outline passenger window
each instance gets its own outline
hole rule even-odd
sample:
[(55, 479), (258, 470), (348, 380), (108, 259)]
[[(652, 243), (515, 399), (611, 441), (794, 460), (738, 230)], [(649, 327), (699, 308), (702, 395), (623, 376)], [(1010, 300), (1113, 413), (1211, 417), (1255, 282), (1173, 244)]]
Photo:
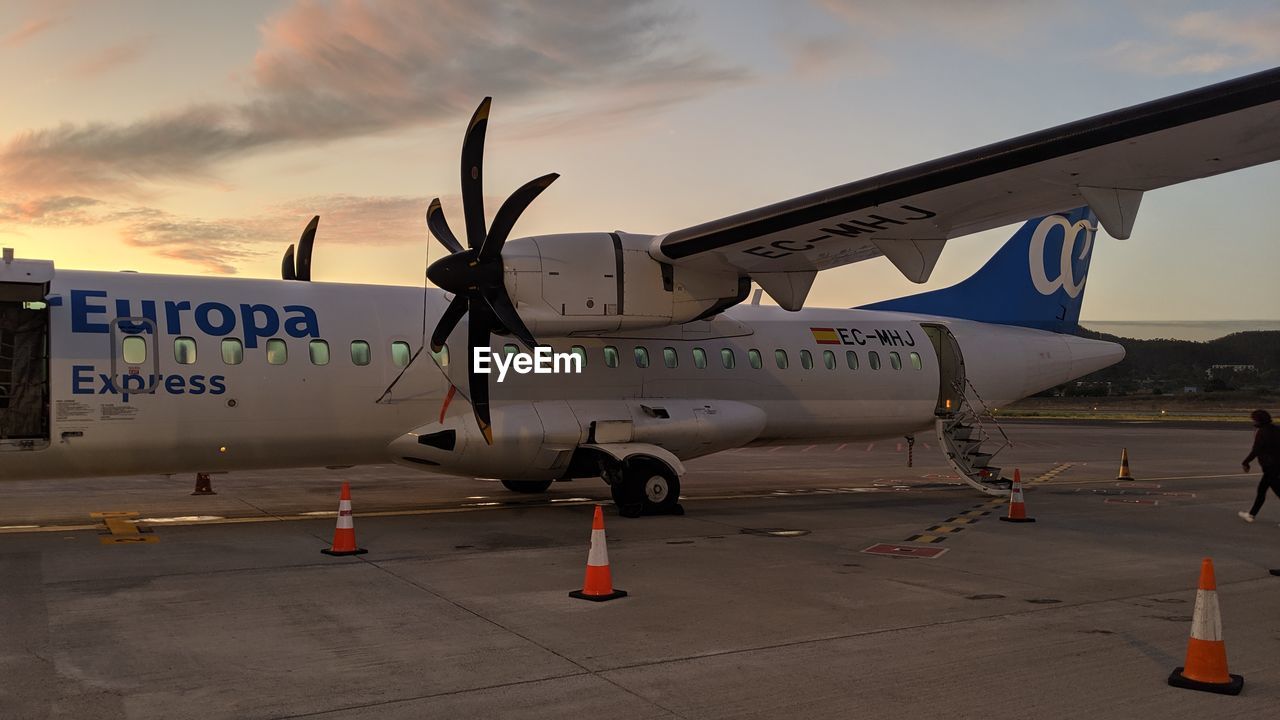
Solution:
[(507, 343), (503, 345), (503, 351), (505, 355), (509, 356), (513, 355), (517, 353), (519, 349), (517, 345), (513, 343)]
[(185, 336), (181, 336), (174, 339), (174, 349), (175, 361), (179, 364), (194, 364), (196, 361), (196, 342), (193, 338)]
[(695, 347), (692, 351), (695, 367), (699, 369), (705, 369), (707, 366), (707, 358), (705, 350), (699, 347)]
[(635, 346), (634, 351), (635, 363), (638, 368), (647, 368), (649, 365), (649, 356), (647, 348), (640, 346)]
[(890, 361), (891, 365), (894, 370), (902, 370), (902, 363), (901, 358), (899, 353), (895, 351), (889, 353)]
[(267, 362), (272, 365), (281, 365), (287, 363), (287, 346), (284, 340), (279, 338), (270, 338), (266, 344), (266, 352)]
[(321, 366), (329, 364), (330, 360), (330, 353), (327, 341), (321, 340), (311, 340), (309, 343), (309, 352), (311, 363), (314, 365)]
[(858, 357), (855, 351), (851, 350), (846, 351), (846, 359), (849, 369), (854, 370), (858, 369), (859, 365)]
[(812, 355), (808, 349), (801, 349), (800, 354), (802, 367), (807, 370), (813, 369), (814, 365)]
[(391, 354), (393, 365), (398, 368), (402, 368), (407, 367), (411, 359), (411, 351), (409, 343), (404, 341), (393, 341), (391, 344)]
[(139, 365), (145, 362), (147, 357), (147, 344), (145, 339), (140, 336), (133, 335), (124, 337), (122, 344), (122, 358), (125, 363), (131, 365)]
[(909, 357), (912, 365), (914, 369), (918, 370), (922, 370), (922, 362), (920, 354), (916, 352), (911, 352)]
[(775, 349), (775, 359), (778, 369), (787, 369), (789, 364), (788, 357), (786, 351), (781, 349)]
[(580, 345), (573, 345), (570, 349), (571, 353), (579, 358), (579, 368), (585, 370), (587, 358), (587, 354), (585, 348)]
[(221, 352), (224, 363), (230, 365), (237, 365), (243, 363), (243, 345), (241, 340), (237, 338), (224, 338), (221, 342)]
[(366, 366), (370, 364), (371, 360), (371, 349), (370, 345), (367, 341), (359, 340), (351, 341), (351, 358), (354, 365), (359, 366)]
[(726, 369), (734, 369), (736, 365), (736, 358), (733, 350), (729, 348), (723, 348), (721, 351), (722, 366)]
[(667, 368), (674, 368), (678, 367), (678, 355), (676, 350), (671, 347), (666, 347), (663, 351), (664, 363)]
[(836, 367), (836, 360), (834, 352), (830, 350), (824, 350), (823, 353), (824, 366), (829, 370), (834, 370)]
[(619, 354), (616, 346), (606, 345), (603, 350), (605, 363), (607, 367), (612, 368), (618, 367), (619, 361)]
[(868, 351), (868, 358), (870, 369), (877, 370), (880, 368), (880, 359), (877, 351)]
[(754, 369), (762, 369), (762, 359), (760, 351), (753, 348), (748, 350), (748, 357), (750, 366)]

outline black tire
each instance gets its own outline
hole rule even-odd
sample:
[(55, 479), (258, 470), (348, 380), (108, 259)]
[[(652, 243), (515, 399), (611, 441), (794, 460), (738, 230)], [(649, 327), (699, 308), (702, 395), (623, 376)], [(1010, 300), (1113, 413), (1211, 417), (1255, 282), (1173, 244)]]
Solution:
[(539, 480), (535, 481), (513, 480), (502, 480), (501, 483), (507, 489), (514, 492), (528, 494), (538, 494), (546, 492), (552, 484), (553, 480)]
[(637, 517), (644, 515), (672, 514), (677, 511), (680, 489), (679, 477), (663, 463), (650, 459), (633, 459), (626, 463), (621, 474), (621, 481), (611, 485), (611, 493), (620, 515), (627, 517)]

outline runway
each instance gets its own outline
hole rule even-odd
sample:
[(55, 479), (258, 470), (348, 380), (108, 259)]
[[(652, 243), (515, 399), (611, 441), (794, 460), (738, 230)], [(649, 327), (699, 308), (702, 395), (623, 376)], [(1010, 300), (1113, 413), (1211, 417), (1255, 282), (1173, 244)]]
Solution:
[[(1257, 476), (1238, 473), (1251, 436), (1247, 425), (1055, 424), (1026, 422), (1006, 426), (1015, 444), (1000, 455), (1004, 468), (1021, 467), (1034, 525), (996, 522), (1004, 506), (956, 483), (932, 438), (919, 436), (908, 468), (905, 441), (745, 449), (689, 462), (683, 516), (622, 519), (605, 507), (614, 582), (631, 596), (599, 605), (566, 596), (581, 585), (593, 506), (609, 495), (601, 481), (558, 482), (546, 496), (516, 496), (490, 480), (448, 478), (392, 466), (214, 475), (215, 496), (191, 496), (192, 476), (0, 483), (0, 716), (19, 718), (536, 718), (1027, 717), (1260, 717), (1280, 701), (1278, 579), (1267, 572), (1280, 564), (1280, 500), (1272, 499), (1252, 526), (1234, 516), (1251, 501)], [(1231, 671), (1246, 676), (1245, 693), (1233, 698), (1169, 688), (1164, 679), (1183, 659), (1202, 556), (1215, 559)], [(358, 541), (371, 552), (355, 558), (326, 558), (341, 480), (352, 482)], [(942, 550), (933, 559), (888, 557), (863, 552), (881, 543)], [(1116, 482), (1121, 447), (1128, 448), (1136, 481)], [(147, 540), (113, 542), (108, 520)]]

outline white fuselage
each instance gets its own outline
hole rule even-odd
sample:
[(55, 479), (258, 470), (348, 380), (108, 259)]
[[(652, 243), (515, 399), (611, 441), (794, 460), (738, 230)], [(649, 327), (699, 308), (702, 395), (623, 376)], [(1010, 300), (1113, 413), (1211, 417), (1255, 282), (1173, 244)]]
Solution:
[[(376, 463), (390, 461), (388, 444), (412, 430), (438, 421), (451, 382), (465, 392), (467, 385), (461, 351), (464, 328), (453, 334), (458, 350), (442, 367), (426, 351), (406, 368), (398, 366), (392, 344), (416, 352), (446, 305), (446, 295), (435, 289), (260, 280), (58, 271), (50, 288), (49, 337), (50, 436), (48, 443), (0, 451), (0, 474), (6, 478), (66, 477)], [(932, 427), (939, 396), (939, 359), (921, 324), (946, 326), (962, 348), (967, 377), (988, 404), (998, 406), (1113, 364), (1124, 355), (1118, 345), (1029, 329), (943, 318), (861, 310), (807, 309), (794, 313), (771, 307), (738, 306), (708, 321), (594, 337), (538, 338), (560, 352), (581, 345), (587, 356), (582, 374), (509, 374), (502, 384), (489, 380), (498, 433), (504, 405), (556, 402), (582, 427), (661, 399), (735, 402), (760, 408), (765, 424), (748, 442), (756, 444), (884, 438)], [(132, 316), (154, 320), (154, 332), (144, 332), (146, 360), (130, 365), (122, 343), (132, 325), (112, 330), (115, 318)], [(723, 442), (672, 451), (681, 459), (725, 448)], [(277, 364), (268, 363), (267, 343), (282, 340), (288, 356)], [(229, 365), (223, 353), (223, 340), (241, 345), (243, 361)], [(328, 364), (312, 363), (313, 340), (327, 345)], [(454, 398), (449, 413), (470, 415), (465, 397)], [(617, 367), (606, 365), (605, 347), (617, 348)], [(636, 347), (647, 349), (648, 367), (637, 367)], [(665, 348), (673, 349), (677, 367), (667, 367)], [(360, 365), (361, 344), (369, 344), (368, 364)], [(705, 368), (695, 363), (695, 348), (706, 354)], [(779, 368), (776, 351), (786, 352), (787, 367)], [(511, 340), (494, 336), (495, 353)], [(726, 368), (721, 356), (732, 352), (734, 368)], [(761, 368), (752, 367), (752, 349), (759, 351)], [(849, 368), (849, 352), (855, 355), (858, 369)]]

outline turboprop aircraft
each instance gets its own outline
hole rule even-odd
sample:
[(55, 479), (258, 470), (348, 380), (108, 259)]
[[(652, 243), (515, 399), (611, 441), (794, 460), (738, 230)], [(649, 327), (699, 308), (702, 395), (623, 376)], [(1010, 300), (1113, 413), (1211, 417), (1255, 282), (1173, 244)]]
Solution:
[[(960, 477), (987, 493), (1005, 488), (986, 411), (1119, 362), (1123, 347), (1074, 336), (1097, 227), (1127, 239), (1144, 191), (1280, 159), (1280, 72), (1277, 68), (1013, 139), (659, 236), (607, 231), (507, 239), (521, 213), (557, 176), (547, 174), (514, 191), (486, 228), (482, 186), (483, 145), (490, 110), (486, 98), (466, 128), (461, 167), (465, 246), (452, 232), (438, 199), (427, 208), (427, 227), (451, 253), (430, 265), (426, 289), (312, 282), (311, 259), (317, 219), (285, 254), (281, 280), (191, 277), (64, 270), (6, 253), (0, 268), (0, 473), (6, 478), (41, 478), (395, 463), (458, 475), (500, 478), (512, 491), (542, 492), (557, 480), (601, 476), (624, 515), (671, 511), (678, 500), (685, 460), (741, 446), (887, 438), (933, 431)], [(977, 274), (953, 287), (845, 310), (802, 307), (817, 271), (883, 256), (910, 280), (924, 283), (949, 239), (1031, 218)], [(778, 305), (746, 303), (753, 282)]]

